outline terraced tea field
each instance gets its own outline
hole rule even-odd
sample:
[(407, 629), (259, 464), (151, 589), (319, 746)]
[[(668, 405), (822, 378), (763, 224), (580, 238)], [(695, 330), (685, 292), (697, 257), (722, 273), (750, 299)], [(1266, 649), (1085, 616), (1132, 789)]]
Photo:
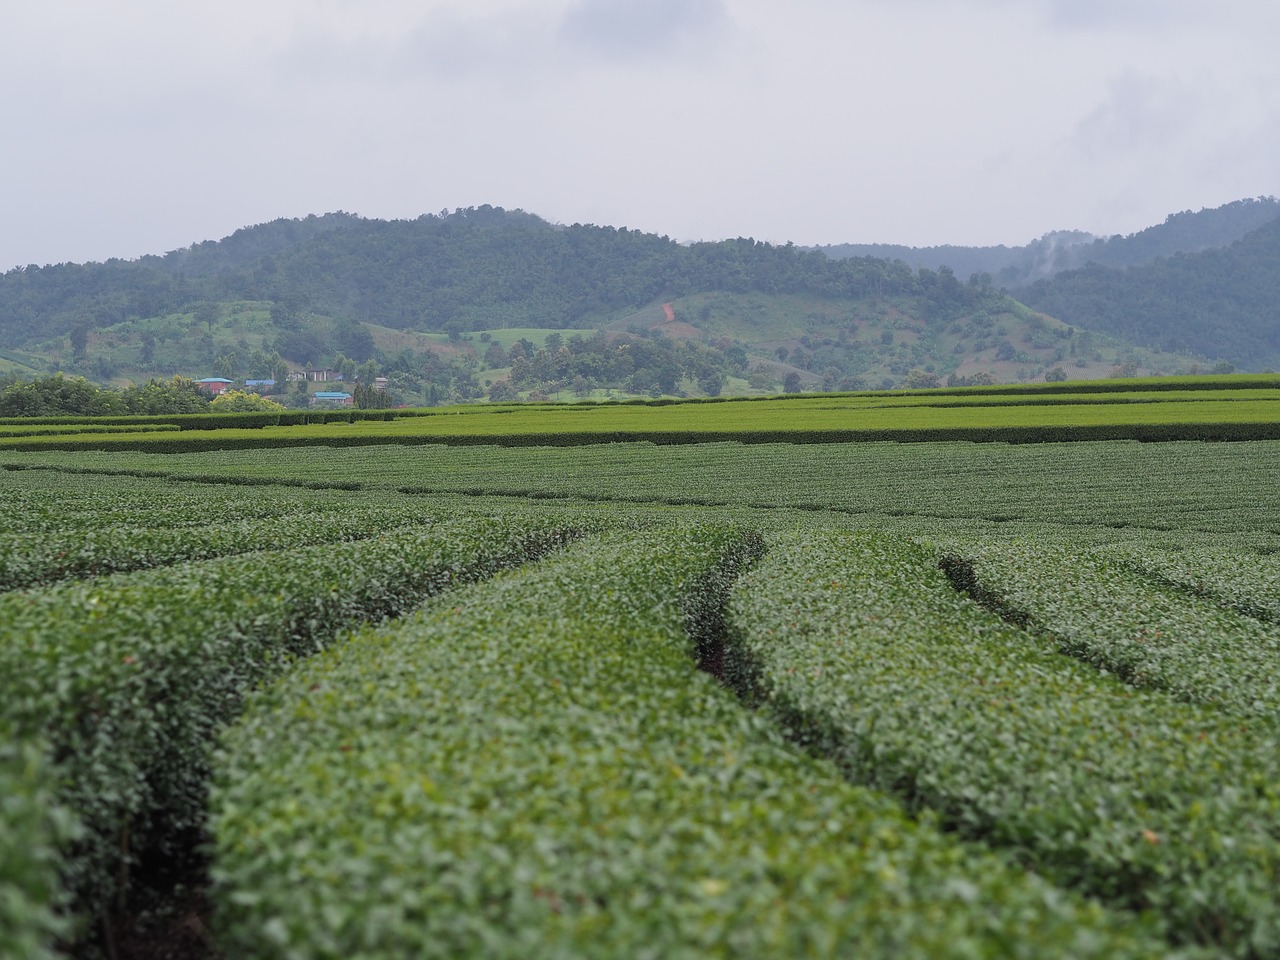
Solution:
[(562, 446), (351, 444), (231, 447), (225, 450), (0, 450), (0, 819), (0, 956), (129, 956), (175, 942), (191, 957), (780, 957), (1271, 957), (1280, 952), (1280, 551), (1280, 442), (620, 443)]

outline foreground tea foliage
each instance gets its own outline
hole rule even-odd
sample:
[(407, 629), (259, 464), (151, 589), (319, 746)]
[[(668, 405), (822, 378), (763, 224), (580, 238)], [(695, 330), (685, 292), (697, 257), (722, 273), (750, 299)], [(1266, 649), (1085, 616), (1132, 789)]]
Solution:
[(1158, 912), (1174, 940), (1209, 944), (1226, 955), (1264, 957), (1280, 948), (1280, 760), (1273, 727), (1244, 725), (1235, 717), (1132, 687), (1058, 651), (1052, 642), (1011, 628), (951, 587), (931, 550), (881, 535), (811, 534), (784, 539), (735, 591), (729, 609), (731, 674), (742, 689), (760, 700), (796, 738), (837, 761), (853, 779), (892, 790), (917, 809), (929, 808), (966, 835), (1015, 852), (1018, 859), (1056, 881), (1121, 906)]
[(0, 722), (0, 956), (36, 960), (51, 960), (56, 955), (51, 946), (57, 937), (64, 935), (69, 927), (58, 911), (63, 902), (59, 876), (59, 851), (75, 834), (75, 824), (68, 811), (55, 805), (55, 781), (39, 741), (21, 738), (8, 723)]
[(214, 798), (217, 915), (224, 951), (247, 956), (365, 957), (606, 957), (939, 956), (953, 957), (1152, 956), (1164, 952), (1145, 927), (1084, 903), (908, 818), (888, 798), (845, 784), (830, 766), (804, 758), (693, 664), (696, 648), (713, 643), (720, 602), (752, 542), (733, 530), (688, 528), (625, 536), (600, 535), (538, 564), (451, 595), (421, 615), (357, 637), (322, 654), (251, 699), (246, 716), (225, 737)]
[(0, 596), (0, 676), (6, 677), (0, 719), (21, 743), (42, 736), (59, 781), (55, 800), (82, 825), (81, 838), (65, 849), (59, 870), (81, 918), (99, 918), (125, 901), (132, 871), (153, 856), (164, 860), (189, 855), (189, 833), (202, 828), (211, 738), (219, 727), (237, 715), (243, 696), (252, 686), (359, 623), (401, 613), (443, 589), (529, 559), (562, 542), (568, 533), (554, 524), (512, 523), (476, 516), (460, 516), (442, 524), (411, 527), (353, 544), (254, 554)]

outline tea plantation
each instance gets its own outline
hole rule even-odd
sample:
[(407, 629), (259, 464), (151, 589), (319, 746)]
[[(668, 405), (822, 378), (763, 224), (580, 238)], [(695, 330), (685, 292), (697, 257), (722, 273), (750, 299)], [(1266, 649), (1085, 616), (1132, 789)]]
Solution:
[[(572, 445), (538, 445), (534, 410), (507, 415), (520, 442), (385, 442), (390, 428), (449, 415), (369, 421), (366, 445), (358, 422), (236, 429), (166, 429), (42, 434), (15, 429), (0, 449), (0, 897), (0, 956), (183, 957), (1272, 957), (1280, 954), (1280, 661), (1280, 447), (1266, 418), (1230, 420), (1223, 405), (1258, 411), (1275, 386), (1245, 383), (1237, 399), (1187, 400), (1195, 384), (1168, 391), (1170, 402), (1207, 415), (1184, 439), (1057, 439), (1057, 413), (1040, 417), (1038, 443), (788, 437), (779, 411), (768, 412), (771, 434), (726, 440), (724, 413), (705, 437), (676, 436), (701, 422), (686, 409), (659, 442), (600, 442), (635, 430), (626, 417)], [(1008, 411), (1029, 407), (999, 390), (927, 401), (965, 414), (977, 440)], [(1046, 393), (1031, 408), (1160, 409), (1160, 389), (1074, 403)], [(919, 398), (861, 398), (881, 416), (921, 417)], [(1206, 443), (1210, 423), (1251, 423), (1257, 439)], [(812, 399), (788, 402), (803, 435)]]

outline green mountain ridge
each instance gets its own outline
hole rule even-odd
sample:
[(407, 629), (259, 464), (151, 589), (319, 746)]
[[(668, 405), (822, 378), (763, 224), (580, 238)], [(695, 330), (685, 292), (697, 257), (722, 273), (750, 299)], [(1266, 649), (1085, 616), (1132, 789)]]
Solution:
[(990, 273), (996, 282), (1015, 290), (1089, 264), (1117, 267), (1140, 265), (1165, 257), (1227, 247), (1248, 234), (1280, 219), (1280, 201), (1270, 196), (1236, 201), (1216, 208), (1170, 214), (1163, 223), (1126, 236), (1098, 237), (1080, 230), (1056, 230), (1020, 247), (997, 246), (979, 247), (948, 245), (927, 247), (881, 244), (838, 244), (813, 248), (837, 259), (868, 256), (901, 261), (914, 269), (925, 268), (936, 270), (946, 266), (962, 277), (981, 272)]
[[(819, 251), (739, 239), (682, 245), (664, 236), (591, 225), (558, 226), (523, 211), (484, 206), (397, 221), (369, 220), (342, 212), (246, 227), (227, 238), (135, 260), (20, 268), (0, 275), (0, 351), (38, 372), (63, 370), (118, 384), (177, 373), (201, 377), (222, 371), (262, 377), (267, 369), (375, 362), (408, 402), (504, 395), (595, 395), (600, 389), (646, 394), (890, 387), (988, 378), (999, 381), (1206, 370), (1209, 361), (1119, 340), (1100, 328), (1081, 339), (1071, 325), (1021, 305), (980, 274), (963, 284), (949, 268), (934, 270), (871, 257), (836, 260)], [(498, 334), (507, 329), (543, 330), (513, 351)]]

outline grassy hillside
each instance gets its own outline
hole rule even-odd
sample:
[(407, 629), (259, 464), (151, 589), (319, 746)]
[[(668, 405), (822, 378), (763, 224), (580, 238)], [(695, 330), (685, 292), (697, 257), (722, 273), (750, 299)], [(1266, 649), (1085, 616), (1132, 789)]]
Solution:
[(1196, 372), (1209, 365), (1190, 356), (1137, 347), (1106, 335), (1081, 334), (1069, 325), (1008, 299), (931, 322), (922, 318), (928, 307), (917, 298), (869, 298), (836, 302), (814, 297), (713, 292), (672, 300), (673, 321), (658, 304), (612, 322), (607, 329), (616, 331), (638, 329), (658, 331), (670, 337), (745, 343), (752, 369), (762, 370), (767, 387), (780, 386), (789, 372), (798, 373), (802, 389), (889, 389), (905, 386), (945, 385), (949, 378), (1007, 383), (1043, 380), (1051, 371), (1076, 380), (1118, 375), (1138, 376)]

